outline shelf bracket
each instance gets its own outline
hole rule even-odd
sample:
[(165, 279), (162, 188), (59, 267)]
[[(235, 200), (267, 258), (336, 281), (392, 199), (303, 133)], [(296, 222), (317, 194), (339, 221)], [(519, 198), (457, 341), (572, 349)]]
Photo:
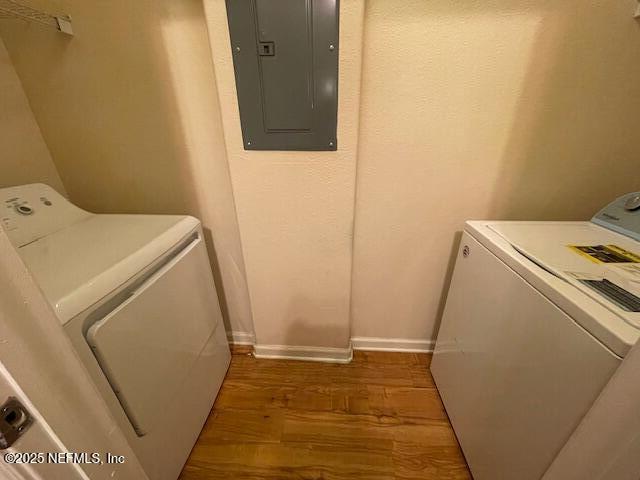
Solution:
[(73, 31), (70, 17), (66, 15), (53, 15), (22, 4), (14, 0), (0, 0), (0, 19), (19, 19), (38, 24), (54, 28), (59, 31), (68, 35), (73, 35)]

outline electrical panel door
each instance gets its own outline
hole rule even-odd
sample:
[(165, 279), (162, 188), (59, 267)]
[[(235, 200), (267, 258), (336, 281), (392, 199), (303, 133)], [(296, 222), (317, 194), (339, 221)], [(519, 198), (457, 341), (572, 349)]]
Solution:
[(226, 0), (227, 11), (244, 145), (246, 150), (336, 150), (338, 67), (338, 17), (339, 5), (337, 0)]

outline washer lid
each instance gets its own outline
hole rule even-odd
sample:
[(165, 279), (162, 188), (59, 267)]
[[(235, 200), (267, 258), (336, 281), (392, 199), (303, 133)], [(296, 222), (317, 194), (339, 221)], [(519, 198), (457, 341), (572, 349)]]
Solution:
[(185, 216), (153, 215), (90, 215), (78, 222), (20, 247), (18, 251), (61, 320), (64, 323), (109, 294), (176, 245), (200, 223), (196, 218)]
[[(638, 332), (640, 328), (640, 242), (589, 222), (490, 222), (485, 226), (500, 236), (517, 252), (528, 260), (582, 293), (587, 297), (580, 304), (582, 309), (591, 314), (595, 311), (591, 301), (595, 301)], [(583, 325), (595, 335), (596, 331)]]

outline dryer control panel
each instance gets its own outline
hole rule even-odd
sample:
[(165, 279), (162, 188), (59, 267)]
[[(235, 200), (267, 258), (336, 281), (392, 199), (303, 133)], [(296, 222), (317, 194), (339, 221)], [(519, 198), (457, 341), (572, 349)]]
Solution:
[(640, 192), (634, 192), (622, 196), (618, 198), (597, 213), (591, 220), (592, 222), (610, 230), (617, 232), (634, 239), (640, 241)]
[(0, 189), (0, 224), (16, 247), (20, 247), (68, 226), (92, 215), (91, 214), (75, 206), (51, 187), (45, 184), (30, 184), (26, 185)]

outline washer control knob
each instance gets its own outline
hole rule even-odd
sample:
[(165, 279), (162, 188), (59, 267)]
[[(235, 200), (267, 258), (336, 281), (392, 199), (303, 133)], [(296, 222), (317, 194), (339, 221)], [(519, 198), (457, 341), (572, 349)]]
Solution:
[(627, 198), (627, 199), (624, 205), (624, 208), (629, 211), (633, 211), (639, 209), (640, 207), (640, 194), (634, 194)]
[(33, 208), (26, 204), (22, 204), (20, 205), (16, 205), (15, 208), (16, 212), (21, 215), (26, 215), (24, 216), (32, 215), (34, 212)]

